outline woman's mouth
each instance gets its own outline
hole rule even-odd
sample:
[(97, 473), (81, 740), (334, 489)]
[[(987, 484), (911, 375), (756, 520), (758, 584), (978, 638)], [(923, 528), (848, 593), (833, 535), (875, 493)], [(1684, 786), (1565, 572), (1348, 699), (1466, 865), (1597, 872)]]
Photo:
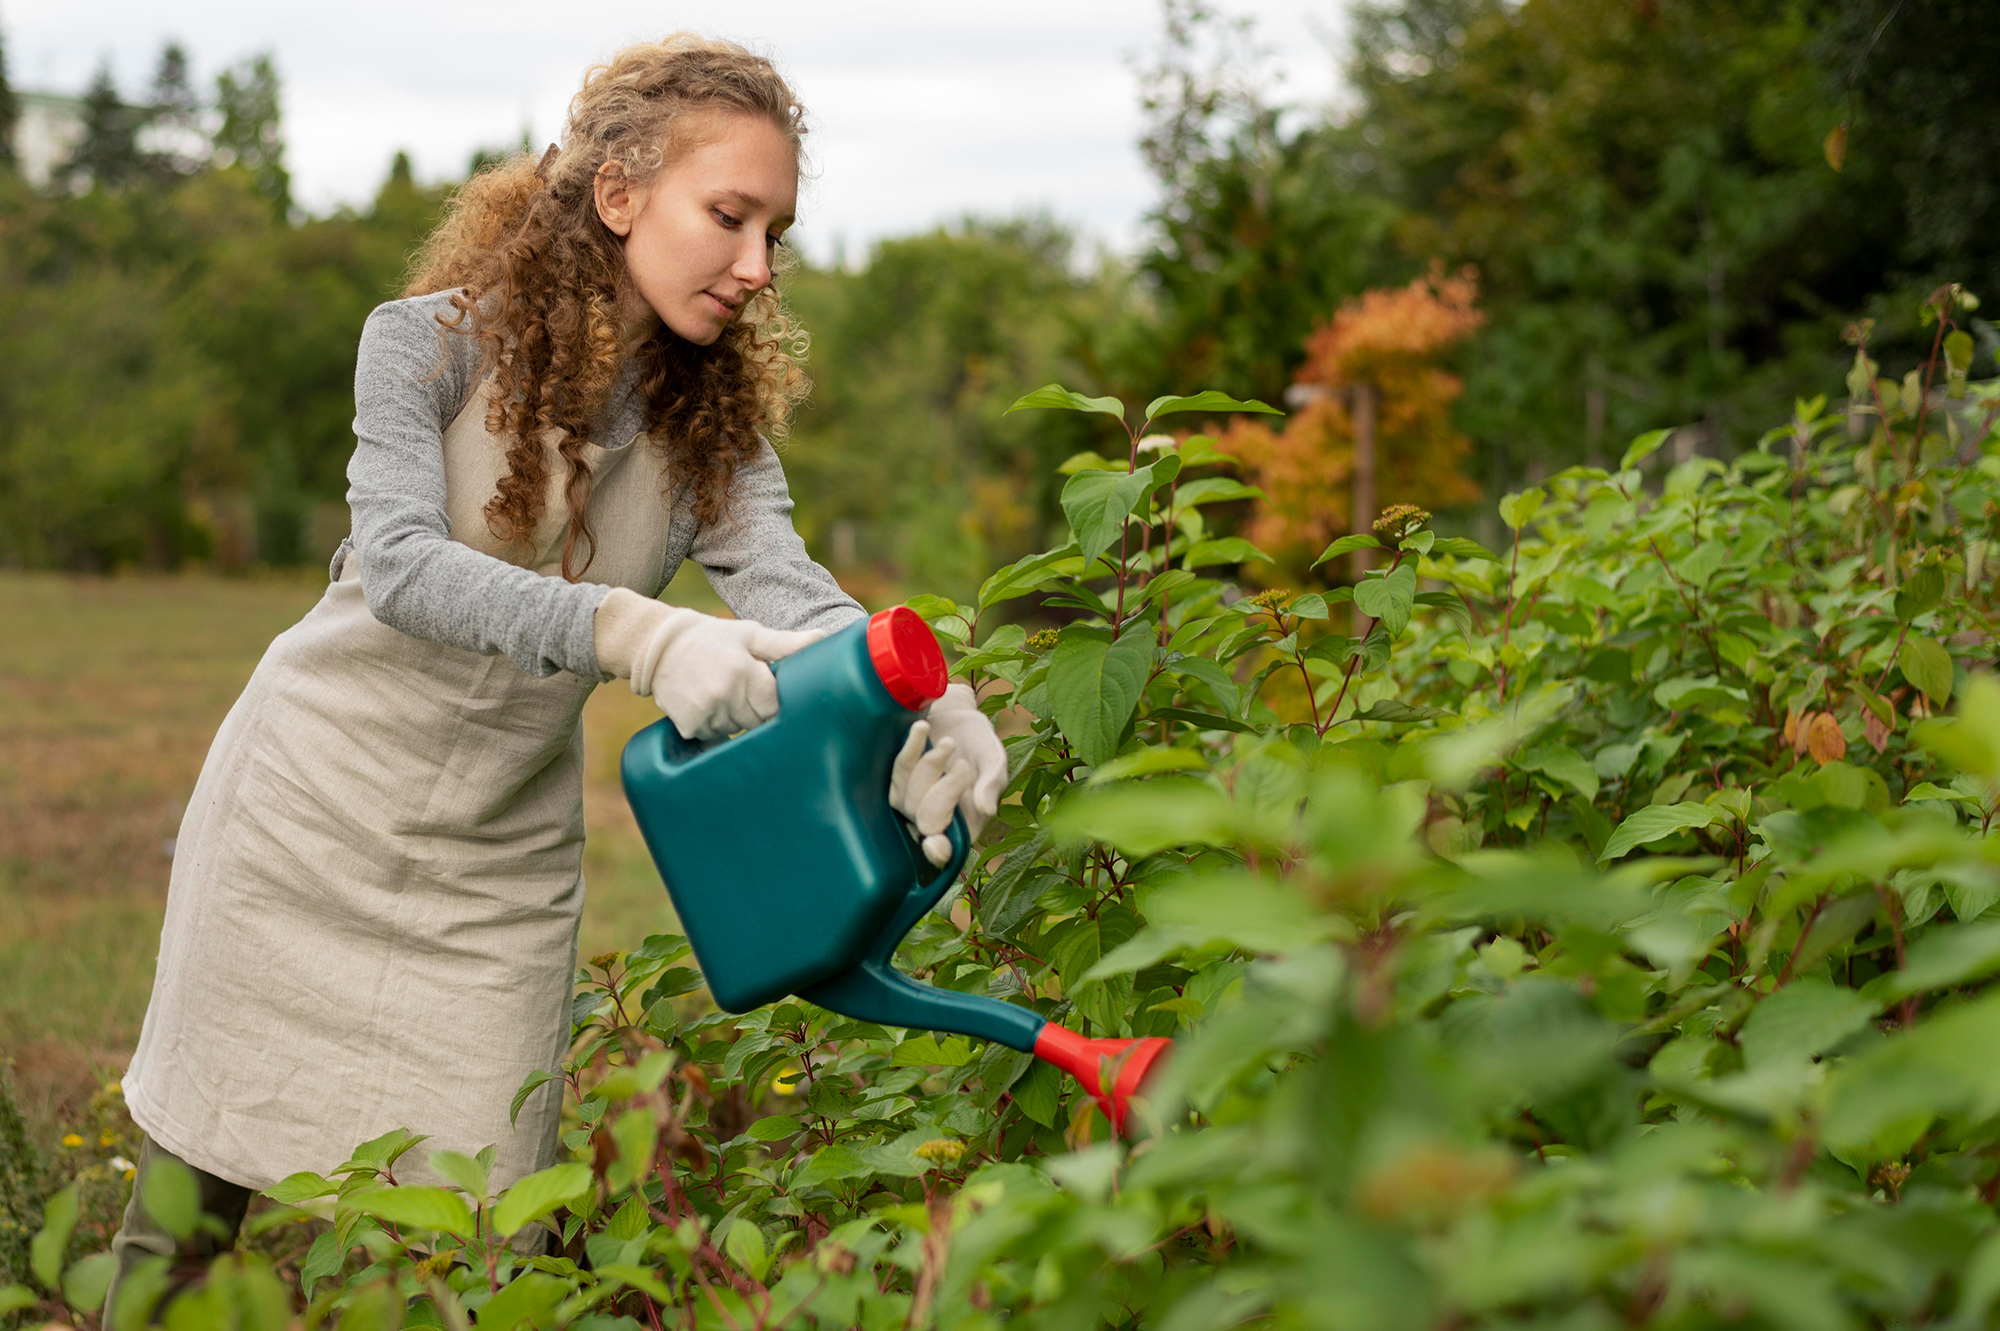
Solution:
[(704, 295), (716, 312), (726, 319), (734, 317), (737, 307), (725, 301), (711, 292), (704, 291)]

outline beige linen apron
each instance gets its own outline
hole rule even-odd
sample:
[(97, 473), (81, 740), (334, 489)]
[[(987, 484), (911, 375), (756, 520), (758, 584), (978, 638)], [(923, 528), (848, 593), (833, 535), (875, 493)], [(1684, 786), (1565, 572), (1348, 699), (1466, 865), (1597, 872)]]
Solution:
[[(257, 1189), (299, 1170), (327, 1171), (361, 1142), (400, 1126), (431, 1136), (426, 1146), (469, 1152), (497, 1146), (496, 1186), (554, 1162), (561, 1104), (559, 1083), (532, 1094), (511, 1126), (509, 1102), (530, 1071), (558, 1068), (566, 1037), (582, 895), (581, 708), (596, 682), (567, 672), (537, 679), (509, 661), (419, 639), (376, 622), (365, 605), (358, 558), (350, 557), (319, 605), (273, 642), (220, 729), (189, 804), (176, 849), (154, 995), (124, 1089), (135, 1121), (158, 1143), (200, 1169)], [(595, 483), (589, 509), (598, 549), (586, 578), (658, 595), (670, 528), (659, 453), (643, 435), (619, 449), (586, 448)], [(453, 540), (556, 577), (568, 521), (560, 491), (566, 466), (551, 453), (548, 512), (528, 548), (504, 546), (489, 534), (482, 511), (504, 469), (503, 448), (484, 429), (484, 386), (445, 432), (446, 508)]]

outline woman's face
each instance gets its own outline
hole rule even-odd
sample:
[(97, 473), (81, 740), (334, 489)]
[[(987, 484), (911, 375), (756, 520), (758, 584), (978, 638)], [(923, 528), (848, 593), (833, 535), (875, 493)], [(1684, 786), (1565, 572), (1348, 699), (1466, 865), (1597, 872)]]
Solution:
[(770, 284), (775, 243), (794, 219), (799, 168), (791, 144), (778, 128), (760, 117), (718, 113), (692, 136), (696, 141), (641, 189), (629, 189), (615, 170), (599, 172), (595, 189), (597, 211), (609, 229), (623, 238), (627, 270), (642, 307), (628, 311), (628, 324), (650, 329), (654, 316), (681, 337), (700, 346), (713, 343), (751, 297)]

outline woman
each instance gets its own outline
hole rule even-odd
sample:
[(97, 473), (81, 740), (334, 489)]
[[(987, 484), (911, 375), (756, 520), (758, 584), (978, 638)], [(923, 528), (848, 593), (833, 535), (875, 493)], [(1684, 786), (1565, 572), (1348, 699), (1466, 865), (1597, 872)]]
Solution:
[[(324, 600), (272, 645), (214, 741), (179, 837), (154, 993), (124, 1090), (152, 1162), (169, 1153), (197, 1171), (206, 1207), (233, 1228), (250, 1193), (298, 1170), (328, 1171), (357, 1143), (400, 1126), (429, 1134), (431, 1148), (497, 1149), (496, 1186), (554, 1162), (561, 1083), (536, 1091), (510, 1124), (509, 1101), (528, 1073), (560, 1064), (583, 891), (579, 711), (597, 682), (624, 677), (690, 737), (726, 736), (776, 713), (772, 662), (862, 615), (793, 533), (786, 482), (770, 444), (806, 387), (794, 357), (803, 344), (771, 288), (773, 256), (796, 205), (802, 112), (770, 63), (736, 46), (682, 35), (625, 50), (585, 77), (559, 146), (470, 181), (420, 256), (405, 297), (372, 313), (358, 348), (351, 535), (334, 556)], [(913, 730), (893, 797), (940, 863), (954, 806), (976, 827), (996, 809), (1005, 753), (965, 686), (955, 686)], [(738, 619), (722, 620), (654, 600), (685, 558), (698, 562)], [(173, 1245), (133, 1202), (116, 1244), (122, 1270)]]

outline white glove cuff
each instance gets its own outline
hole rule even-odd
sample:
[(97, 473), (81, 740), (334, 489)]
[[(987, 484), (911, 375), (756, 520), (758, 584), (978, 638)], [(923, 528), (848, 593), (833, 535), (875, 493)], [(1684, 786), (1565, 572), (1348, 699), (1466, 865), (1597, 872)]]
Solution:
[(654, 670), (688, 614), (696, 613), (647, 598), (625, 588), (613, 588), (600, 604), (593, 619), (594, 643), (600, 669), (607, 678), (629, 678), (634, 692), (642, 696), (651, 695)]

